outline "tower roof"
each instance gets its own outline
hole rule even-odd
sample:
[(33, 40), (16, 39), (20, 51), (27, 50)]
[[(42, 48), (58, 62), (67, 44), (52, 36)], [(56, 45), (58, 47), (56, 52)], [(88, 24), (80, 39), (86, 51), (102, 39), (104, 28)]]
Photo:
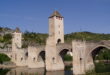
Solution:
[(62, 17), (63, 19), (63, 17), (58, 11), (54, 11), (50, 17), (49, 18), (56, 16), (57, 17)]
[(15, 30), (15, 32), (20, 33), (21, 32), (19, 28), (17, 27)]

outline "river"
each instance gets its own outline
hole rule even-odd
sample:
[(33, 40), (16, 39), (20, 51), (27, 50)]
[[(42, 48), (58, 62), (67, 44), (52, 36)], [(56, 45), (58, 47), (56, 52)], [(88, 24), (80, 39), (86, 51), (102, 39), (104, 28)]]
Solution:
[(45, 68), (36, 69), (32, 69), (24, 67), (17, 67), (19, 68), (7, 69), (0, 69), (1, 70), (0, 73), (1, 71), (0, 75), (72, 75), (72, 71), (70, 70), (61, 71), (47, 72), (43, 69)]
[[(66, 67), (65, 71), (58, 71), (50, 72), (46, 72), (44, 68), (36, 69), (32, 69), (25, 67), (16, 67), (18, 68), (6, 69), (0, 69), (0, 75), (73, 75), (72, 70), (68, 69), (71, 67)], [(86, 74), (89, 75), (110, 75), (110, 64), (100, 64), (102, 63), (98, 64), (100, 63), (96, 64), (96, 68), (95, 68), (97, 73)]]

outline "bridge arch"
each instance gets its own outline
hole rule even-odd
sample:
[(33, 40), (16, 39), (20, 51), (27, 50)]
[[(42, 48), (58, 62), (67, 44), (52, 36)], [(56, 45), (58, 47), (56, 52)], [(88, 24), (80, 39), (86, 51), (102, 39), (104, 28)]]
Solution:
[(57, 42), (57, 44), (61, 43), (61, 39), (58, 39)]
[(90, 50), (87, 56), (87, 57), (86, 61), (88, 59), (88, 55), (89, 56), (98, 51), (99, 51), (104, 48), (110, 49), (110, 47), (109, 47), (105, 45), (100, 45), (96, 46)]
[(65, 58), (64, 60), (65, 56), (66, 55), (70, 55), (70, 56), (72, 55), (68, 53), (72, 51), (71, 50), (66, 48), (65, 48), (63, 49), (59, 52), (59, 56), (61, 57), (63, 62), (64, 62)]
[(45, 62), (45, 50), (44, 52), (43, 50), (39, 52), (38, 56), (37, 61), (41, 61)]
[(67, 53), (68, 51), (69, 53), (69, 49), (64, 49), (60, 51), (59, 54), (62, 58), (62, 60)]
[(85, 62), (86, 68), (86, 70), (90, 70), (95, 68), (94, 60), (96, 55), (104, 48), (110, 49), (110, 47), (109, 47), (105, 45), (98, 45), (96, 46), (89, 50), (89, 51), (86, 56), (86, 53), (85, 56), (85, 60), (86, 64)]

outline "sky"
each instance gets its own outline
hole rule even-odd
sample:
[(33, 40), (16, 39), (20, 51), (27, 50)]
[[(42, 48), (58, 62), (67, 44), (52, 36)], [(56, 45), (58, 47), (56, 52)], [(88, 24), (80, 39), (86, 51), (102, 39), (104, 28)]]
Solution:
[(0, 0), (0, 27), (8, 27), (14, 29), (17, 27), (19, 27), (23, 33), (24, 32), (27, 31), (39, 33), (48, 33), (48, 17), (56, 10), (60, 12), (60, 13), (64, 18), (64, 29), (66, 34), (69, 33), (75, 32), (86, 31), (97, 33), (110, 33), (110, 0)]

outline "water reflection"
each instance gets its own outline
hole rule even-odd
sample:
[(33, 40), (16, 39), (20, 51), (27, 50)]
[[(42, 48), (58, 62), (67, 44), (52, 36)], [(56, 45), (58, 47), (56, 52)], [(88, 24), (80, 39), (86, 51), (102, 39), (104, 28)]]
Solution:
[(64, 75), (64, 71), (55, 71), (53, 72), (46, 72), (46, 75)]
[(44, 75), (44, 69), (43, 68), (39, 69), (33, 69), (20, 67), (19, 68), (15, 68), (10, 70), (7, 74), (8, 75)]
[[(20, 68), (15, 68), (10, 70), (6, 75), (69, 75), (64, 73), (66, 72), (65, 71), (61, 71), (47, 72), (43, 69), (45, 68), (38, 69), (34, 69), (26, 68), (18, 67)], [(70, 75), (72, 75), (72, 74), (68, 74)]]
[[(44, 70), (44, 68), (41, 68), (41, 69), (30, 69), (30, 68), (26, 68), (26, 67), (23, 68), (23, 67), (14, 68), (9, 70), (9, 69), (0, 69), (0, 75), (73, 75), (73, 74), (71, 70), (65, 70), (65, 71), (54, 71), (54, 72), (47, 72)], [(110, 75), (110, 72), (107, 73), (107, 72), (106, 73), (91, 73), (91, 74), (89, 74), (89, 75)], [(109, 69), (110, 70), (110, 69)], [(87, 75), (88, 75), (88, 74)]]

